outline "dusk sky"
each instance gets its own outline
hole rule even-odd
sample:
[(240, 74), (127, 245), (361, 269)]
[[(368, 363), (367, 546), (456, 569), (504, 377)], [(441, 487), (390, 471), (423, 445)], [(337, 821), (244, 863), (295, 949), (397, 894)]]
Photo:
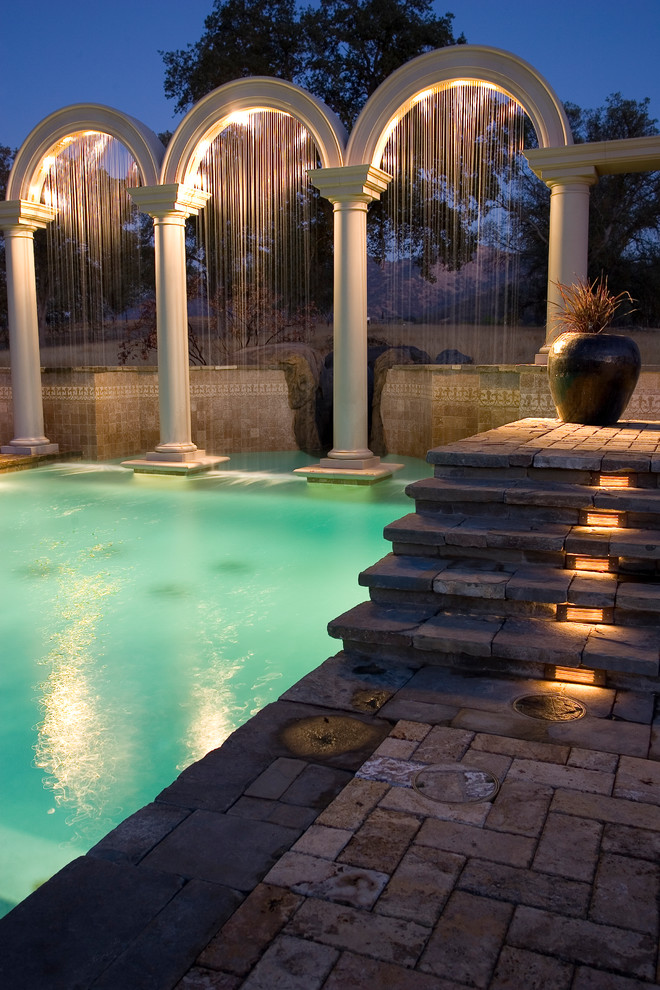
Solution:
[[(198, 40), (213, 0), (115, 0), (109, 5), (80, 0), (57, 3), (35, 0), (27, 5), (6, 0), (0, 25), (0, 56), (4, 80), (0, 89), (0, 144), (18, 147), (33, 127), (52, 111), (73, 103), (92, 102), (113, 106), (141, 120), (156, 132), (175, 128), (180, 119), (173, 116), (173, 101), (166, 100), (163, 90), (164, 69), (159, 50), (179, 49)], [(557, 0), (550, 6), (534, 0), (440, 0), (435, 7), (440, 14), (453, 10), (455, 35), (464, 33), (468, 42), (509, 50), (533, 65), (546, 79), (560, 98), (587, 107), (600, 106), (611, 92), (621, 92), (624, 97), (639, 100), (650, 97), (652, 116), (660, 119), (660, 74), (658, 70), (658, 46), (660, 42), (660, 0)]]

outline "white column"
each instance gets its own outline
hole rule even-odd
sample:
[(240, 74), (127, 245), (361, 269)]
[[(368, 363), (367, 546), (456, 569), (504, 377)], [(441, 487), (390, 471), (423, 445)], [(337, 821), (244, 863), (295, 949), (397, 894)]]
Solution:
[(540, 353), (536, 355), (536, 363), (546, 363), (550, 345), (563, 330), (557, 321), (557, 310), (563, 303), (556, 283), (570, 285), (587, 276), (590, 187), (597, 182), (598, 174), (595, 168), (590, 166), (535, 169), (537, 175), (551, 188), (549, 234), (546, 339)]
[(562, 302), (556, 283), (569, 285), (587, 277), (588, 260), (590, 188), (597, 180), (595, 169), (585, 175), (548, 179), (547, 183), (551, 189), (549, 239), (548, 275), (547, 328), (546, 344), (550, 344), (561, 332), (556, 323), (557, 308)]
[(368, 446), (367, 338), (366, 225), (368, 204), (381, 196), (392, 177), (374, 166), (358, 165), (316, 170), (310, 173), (311, 181), (334, 206), (334, 327), (333, 448), (321, 462), (323, 468), (362, 470), (378, 466), (380, 460), (373, 455)]
[(200, 453), (191, 438), (185, 236), (185, 222), (188, 216), (198, 213), (208, 200), (210, 193), (176, 184), (151, 187), (140, 187), (129, 191), (132, 198), (141, 211), (150, 215), (154, 220), (156, 291), (160, 432), (160, 442), (154, 451), (147, 453), (146, 459), (156, 461), (182, 462), (194, 460)]
[(58, 452), (58, 444), (51, 444), (44, 431), (34, 255), (34, 234), (37, 229), (46, 227), (56, 214), (52, 209), (41, 204), (19, 200), (0, 203), (0, 228), (4, 231), (6, 264), (14, 428), (15, 437), (7, 445), (0, 448), (1, 452), (7, 454), (31, 455)]

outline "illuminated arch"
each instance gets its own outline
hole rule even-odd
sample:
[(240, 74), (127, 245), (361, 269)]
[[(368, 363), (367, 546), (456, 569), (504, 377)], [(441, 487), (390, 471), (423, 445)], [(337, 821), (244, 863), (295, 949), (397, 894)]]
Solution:
[(347, 146), (346, 163), (379, 165), (383, 149), (392, 126), (410, 107), (417, 96), (429, 89), (461, 80), (480, 81), (494, 86), (516, 100), (528, 114), (535, 129), (540, 148), (573, 144), (569, 123), (562, 105), (550, 86), (534, 68), (520, 58), (502, 50), (477, 45), (457, 45), (427, 53), (406, 63), (385, 80), (371, 96), (358, 117)]
[(46, 173), (41, 167), (45, 157), (66, 138), (81, 131), (95, 131), (109, 135), (122, 143), (130, 152), (136, 163), (143, 186), (157, 184), (161, 164), (165, 150), (157, 136), (141, 122), (113, 108), (95, 104), (76, 104), (54, 112), (38, 124), (28, 136), (18, 152), (10, 174), (6, 196), (7, 200), (24, 200), (38, 203)]
[(253, 77), (232, 81), (218, 88), (199, 101), (184, 118), (174, 134), (168, 147), (162, 167), (161, 180), (163, 184), (180, 183), (189, 184), (199, 156), (198, 149), (201, 143), (210, 140), (220, 132), (231, 115), (242, 111), (259, 110), (273, 110), (287, 113), (296, 118), (313, 136), (323, 168), (343, 165), (346, 132), (336, 115), (321, 101), (293, 83), (268, 77)]

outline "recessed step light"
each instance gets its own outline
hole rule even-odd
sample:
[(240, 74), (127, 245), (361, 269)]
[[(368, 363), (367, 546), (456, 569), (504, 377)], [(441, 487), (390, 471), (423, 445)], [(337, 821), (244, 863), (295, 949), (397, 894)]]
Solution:
[(597, 527), (602, 528), (614, 528), (625, 527), (626, 523), (625, 518), (625, 513), (621, 513), (607, 510), (598, 510), (586, 509), (580, 511), (580, 525)]
[(616, 573), (618, 566), (618, 557), (606, 557), (602, 558), (579, 555), (567, 554), (565, 562), (566, 569), (606, 573)]
[(555, 679), (567, 682), (589, 685), (594, 685), (604, 683), (604, 678), (601, 672), (586, 668), (573, 668), (569, 667), (555, 666), (553, 673)]
[(562, 603), (557, 606), (557, 621), (592, 623), (611, 623), (612, 619), (612, 608), (598, 608), (574, 605), (570, 603)]
[(598, 479), (598, 486), (602, 488), (624, 489), (632, 487), (632, 477), (628, 475), (609, 475), (601, 474)]

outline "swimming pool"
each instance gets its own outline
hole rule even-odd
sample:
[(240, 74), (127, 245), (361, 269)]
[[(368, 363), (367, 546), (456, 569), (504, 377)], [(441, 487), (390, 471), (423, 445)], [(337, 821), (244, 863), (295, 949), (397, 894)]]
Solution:
[(289, 472), (312, 461), (305, 454), (234, 455), (225, 469), (188, 479), (138, 476), (118, 465), (60, 465), (0, 476), (0, 537), (2, 550), (0, 632), (0, 915), (166, 786), (182, 768), (222, 742), (231, 731), (338, 649), (325, 631), (327, 622), (365, 597), (356, 575), (390, 549), (382, 537), (383, 526), (407, 510), (404, 485), (432, 472), (422, 460), (398, 458), (405, 470), (373, 487), (309, 485)]

